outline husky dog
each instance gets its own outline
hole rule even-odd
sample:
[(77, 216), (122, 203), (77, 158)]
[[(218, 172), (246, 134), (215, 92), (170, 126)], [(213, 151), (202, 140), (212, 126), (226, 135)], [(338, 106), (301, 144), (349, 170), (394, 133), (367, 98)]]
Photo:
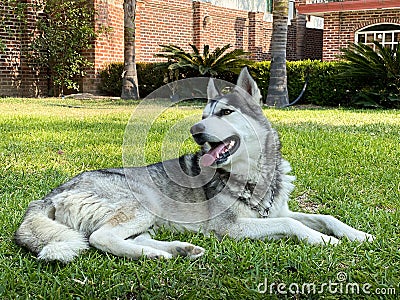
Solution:
[[(294, 177), (287, 174), (291, 171), (290, 164), (281, 157), (279, 139), (265, 117), (259, 104), (261, 98), (260, 91), (245, 67), (241, 72), (236, 87), (226, 94), (221, 94), (210, 79), (207, 89), (208, 102), (203, 112), (202, 120), (192, 126), (190, 131), (196, 143), (201, 146), (201, 151), (175, 159), (143, 167), (98, 170), (83, 173), (55, 189), (41, 200), (31, 202), (21, 224), (15, 235), (16, 242), (34, 252), (43, 260), (69, 262), (90, 245), (101, 250), (115, 255), (136, 259), (143, 255), (152, 258), (170, 258), (178, 255), (193, 258), (200, 257), (205, 251), (202, 247), (179, 241), (160, 241), (152, 239), (149, 231), (161, 226), (215, 234), (220, 237), (227, 236), (237, 239), (273, 239), (291, 237), (313, 244), (337, 244), (342, 237), (358, 241), (373, 240), (373, 236), (355, 229), (328, 215), (309, 214), (290, 211), (287, 203), (292, 190)], [(171, 180), (178, 172), (184, 180)]]

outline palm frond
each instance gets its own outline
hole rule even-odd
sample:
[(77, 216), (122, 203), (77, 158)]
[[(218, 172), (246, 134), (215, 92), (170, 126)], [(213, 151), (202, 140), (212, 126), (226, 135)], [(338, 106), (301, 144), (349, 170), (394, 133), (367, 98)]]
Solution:
[(340, 72), (339, 76), (347, 80), (353, 80), (361, 83), (361, 88), (359, 94), (354, 96), (359, 100), (361, 99), (364, 103), (368, 102), (370, 103), (375, 102), (378, 106), (394, 107), (399, 106), (400, 90), (400, 51), (398, 46), (394, 48), (385, 47), (375, 40), (373, 47), (363, 44), (350, 44), (347, 48), (341, 49), (341, 55), (338, 57), (343, 60), (340, 66)]
[(194, 55), (200, 55), (200, 53), (197, 47), (193, 44), (189, 44), (193, 51)]
[(252, 64), (252, 62), (245, 57), (250, 54), (240, 49), (235, 49), (229, 52), (226, 51), (233, 46), (229, 44), (225, 45), (222, 47), (217, 47), (211, 53), (209, 45), (204, 45), (202, 54), (194, 44), (189, 44), (193, 52), (189, 53), (183, 50), (181, 47), (173, 45), (160, 45), (162, 49), (161, 53), (156, 54), (156, 57), (160, 57), (167, 58), (170, 64), (169, 69), (172, 70), (183, 70), (192, 69), (197, 71), (199, 75), (203, 76), (208, 75), (215, 76), (225, 71), (231, 71), (238, 73), (243, 66)]

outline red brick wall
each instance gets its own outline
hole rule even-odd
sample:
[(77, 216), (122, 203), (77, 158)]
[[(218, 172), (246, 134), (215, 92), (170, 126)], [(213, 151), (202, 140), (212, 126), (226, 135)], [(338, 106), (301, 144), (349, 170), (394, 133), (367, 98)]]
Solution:
[(252, 54), (252, 59), (259, 61), (267, 60), (271, 58), (270, 49), (270, 45), (272, 33), (272, 22), (263, 21), (263, 13), (249, 12), (249, 37), (248, 35), (249, 42), (249, 50)]
[(204, 44), (209, 44), (211, 49), (229, 44), (236, 48), (248, 50), (248, 29), (249, 25), (248, 18), (248, 12), (244, 11), (229, 9), (222, 7), (216, 7), (210, 3), (200, 2), (193, 2), (194, 24), (194, 42), (196, 46), (202, 48)]
[(303, 50), (303, 57), (308, 59), (317, 60), (321, 60), (323, 56), (323, 30), (320, 29), (306, 28), (305, 37), (305, 46)]
[(39, 16), (38, 12), (34, 10), (30, 4), (36, 0), (27, 0), (24, 12), (26, 15), (26, 24), (18, 20), (15, 8), (4, 6), (0, 7), (0, 13), (3, 23), (0, 27), (0, 37), (1, 41), (4, 45), (4, 51), (0, 51), (0, 96), (39, 96), (47, 93), (47, 80), (38, 76), (38, 71), (34, 66), (28, 65), (27, 61), (28, 47), (35, 33), (36, 21)]
[(123, 0), (92, 0), (97, 14), (95, 18), (95, 28), (103, 31), (96, 40), (93, 48), (86, 51), (86, 56), (94, 65), (94, 67), (88, 70), (86, 76), (82, 79), (81, 89), (83, 92), (94, 93), (98, 93), (98, 88), (100, 81), (98, 73), (109, 63), (112, 62), (121, 62), (124, 58), (124, 23)]
[(323, 51), (323, 61), (329, 61), (337, 59), (336, 56), (340, 53), (339, 48), (347, 46), (348, 42), (354, 42), (355, 32), (360, 29), (369, 25), (383, 23), (395, 23), (400, 24), (400, 9), (387, 9), (383, 11), (381, 10), (372, 10), (356, 12), (353, 11), (349, 12), (338, 12), (325, 14), (324, 19)]
[[(269, 48), (272, 29), (272, 23), (263, 21), (263, 13), (251, 13), (244, 11), (218, 7), (208, 3), (189, 0), (143, 0), (137, 2), (136, 21), (136, 61), (141, 62), (153, 62), (163, 60), (154, 56), (161, 49), (159, 45), (164, 44), (176, 44), (187, 50), (191, 50), (189, 44), (194, 44), (202, 51), (203, 45), (208, 44), (212, 50), (230, 43), (233, 47), (243, 49), (252, 53), (252, 58), (256, 60), (265, 60), (270, 58)], [(97, 87), (99, 83), (98, 73), (107, 63), (115, 61), (123, 61), (123, 0), (94, 0), (95, 6), (98, 13), (97, 23), (112, 28), (111, 32), (100, 37), (96, 42), (95, 48), (87, 54), (95, 64), (94, 68), (83, 81), (83, 92), (97, 92)]]
[[(202, 50), (203, 44), (210, 44), (211, 50), (229, 43), (234, 47), (243, 49), (252, 53), (251, 58), (258, 61), (270, 59), (270, 43), (272, 31), (272, 23), (263, 20), (263, 13), (257, 13), (218, 7), (208, 3), (189, 0), (137, 0), (136, 37), (136, 60), (140, 62), (149, 62), (161, 60), (153, 56), (160, 51), (159, 44), (177, 44), (190, 51), (189, 43), (193, 43)], [(0, 53), (0, 95), (17, 96), (30, 96), (47, 95), (47, 80), (37, 75), (37, 71), (27, 66), (26, 61), (26, 48), (34, 35), (37, 12), (31, 11), (29, 15), (27, 29), (22, 31), (16, 19), (9, 20), (11, 34), (5, 33), (4, 28), (0, 28), (0, 36), (6, 43), (7, 48), (5, 53)], [(97, 13), (94, 23), (96, 28), (107, 28), (94, 43), (93, 49), (87, 50), (85, 54), (94, 65), (88, 72), (86, 77), (81, 81), (81, 91), (86, 92), (97, 93), (100, 80), (98, 74), (110, 62), (123, 61), (123, 0), (91, 0)], [(288, 59), (299, 59), (297, 40), (299, 36), (295, 24), (289, 27)], [(0, 15), (10, 15), (10, 11), (0, 6)], [(306, 30), (307, 43), (312, 44), (308, 39), (310, 30)], [(25, 0), (29, 1), (42, 1), (40, 0)]]
[(137, 11), (136, 34), (136, 57), (137, 61), (146, 62), (150, 62), (160, 60), (153, 56), (160, 51), (159, 44), (176, 44), (182, 46), (184, 49), (189, 50), (189, 43), (193, 43), (193, 4), (191, 0), (143, 0), (138, 2)]
[[(191, 0), (143, 0), (137, 1), (136, 14), (136, 27), (135, 32), (136, 36), (135, 47), (136, 61), (141, 62), (151, 62), (161, 60), (153, 56), (160, 51), (159, 44), (177, 44), (189, 51), (189, 43), (193, 43), (193, 12)], [(124, 58), (124, 23), (123, 0), (93, 0), (97, 14), (96, 21), (96, 28), (108, 28), (96, 41), (93, 49), (89, 50), (86, 54), (94, 64), (94, 68), (88, 71), (88, 75), (83, 79), (82, 86), (82, 91), (92, 93), (98, 93), (98, 87), (100, 82), (99, 73), (106, 65), (112, 62), (123, 62)]]
[(288, 26), (287, 40), (286, 53), (286, 59), (289, 60), (296, 60), (297, 56), (296, 49), (297, 51), (297, 35), (296, 20), (292, 20), (291, 25)]
[(287, 60), (294, 60), (309, 59), (322, 60), (322, 46), (323, 30), (319, 29), (305, 28), (306, 19), (302, 15), (298, 15), (297, 18), (293, 19), (288, 29), (287, 50)]

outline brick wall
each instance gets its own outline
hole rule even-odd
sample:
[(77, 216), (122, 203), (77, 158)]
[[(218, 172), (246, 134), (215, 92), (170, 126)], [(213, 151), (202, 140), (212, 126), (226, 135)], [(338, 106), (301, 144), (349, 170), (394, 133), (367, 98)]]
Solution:
[(136, 57), (137, 61), (146, 62), (153, 62), (159, 60), (153, 56), (160, 51), (159, 44), (174, 44), (181, 45), (184, 49), (189, 50), (189, 43), (193, 43), (193, 4), (191, 0), (143, 0), (137, 2), (136, 43)]
[(297, 56), (297, 31), (296, 20), (292, 20), (291, 25), (288, 26), (287, 40), (286, 53), (286, 59), (289, 60), (296, 60)]
[[(254, 13), (214, 6), (210, 3), (187, 0), (142, 0), (137, 2), (136, 21), (136, 62), (155, 62), (163, 59), (153, 56), (161, 50), (160, 44), (176, 44), (189, 51), (191, 50), (189, 44), (195, 44), (202, 52), (203, 44), (208, 44), (212, 50), (230, 43), (233, 47), (242, 49), (252, 53), (252, 59), (259, 60), (265, 60), (270, 58), (269, 49), (272, 30), (272, 23), (263, 21), (263, 13)], [(83, 80), (83, 91), (96, 93), (99, 82), (98, 73), (107, 63), (115, 61), (123, 61), (123, 0), (93, 0), (98, 14), (96, 25), (102, 25), (112, 28), (111, 32), (100, 37), (96, 42), (95, 48), (86, 53), (96, 65)]]
[(194, 24), (194, 44), (198, 47), (202, 48), (204, 44), (210, 45), (211, 50), (229, 43), (236, 48), (248, 50), (248, 42), (249, 28), (248, 12), (220, 7), (215, 6), (210, 3), (200, 2), (193, 2)]
[(89, 69), (81, 84), (81, 91), (91, 93), (98, 93), (98, 88), (100, 81), (98, 73), (109, 63), (112, 62), (119, 62), (123, 61), (124, 53), (124, 23), (123, 0), (92, 0), (95, 10), (97, 14), (95, 18), (95, 28), (98, 30), (104, 30), (95, 41), (93, 48), (86, 51), (86, 57), (94, 64), (93, 68)]
[(373, 10), (354, 12), (355, 11), (345, 12), (338, 12), (326, 14), (324, 16), (323, 54), (323, 61), (329, 61), (337, 59), (336, 56), (340, 53), (339, 48), (347, 46), (348, 42), (354, 42), (356, 31), (369, 25), (383, 23), (393, 23), (400, 24), (400, 9), (385, 9), (383, 14), (381, 10)]
[(0, 7), (0, 15), (2, 18), (3, 26), (0, 26), (0, 38), (4, 48), (0, 53), (0, 96), (38, 96), (47, 93), (47, 80), (39, 76), (39, 72), (34, 66), (28, 65), (27, 60), (28, 48), (35, 33), (36, 22), (40, 14), (32, 8), (31, 3), (36, 2), (35, 0), (26, 0), (25, 3), (27, 4), (23, 10), (26, 16), (26, 22), (23, 22), (18, 19), (15, 7), (10, 7), (4, 6)]
[(306, 28), (305, 33), (305, 42), (302, 57), (303, 58), (315, 60), (321, 60), (323, 56), (323, 30), (320, 29)]
[(270, 48), (270, 44), (272, 35), (272, 22), (263, 21), (263, 13), (250, 12), (249, 15), (249, 50), (252, 54), (252, 59), (259, 61), (267, 60), (271, 58)]
[(291, 24), (288, 29), (287, 50), (287, 60), (296, 60), (307, 59), (322, 60), (322, 46), (323, 32), (321, 29), (305, 28), (306, 20), (304, 15), (299, 15), (291, 21)]
[[(149, 62), (160, 61), (153, 56), (160, 51), (159, 44), (176, 44), (182, 46), (185, 50), (190, 50), (189, 44), (193, 43), (202, 50), (203, 44), (210, 44), (211, 50), (229, 43), (236, 48), (251, 52), (251, 58), (258, 61), (270, 59), (270, 43), (272, 32), (272, 23), (263, 20), (263, 13), (250, 12), (214, 6), (210, 3), (187, 0), (137, 0), (136, 31), (136, 60), (140, 62)], [(38, 12), (30, 11), (28, 17), (27, 29), (22, 30), (16, 19), (8, 20), (10, 27), (8, 34), (0, 27), (0, 36), (6, 43), (6, 53), (0, 53), (0, 95), (15, 96), (30, 96), (47, 95), (48, 81), (39, 75), (38, 71), (26, 65), (26, 48), (34, 35)], [(107, 28), (96, 40), (93, 48), (86, 51), (85, 55), (94, 65), (87, 73), (86, 77), (81, 81), (81, 92), (97, 93), (100, 80), (98, 74), (110, 62), (123, 61), (123, 0), (91, 0), (97, 12), (94, 22), (96, 29)], [(295, 21), (289, 28), (288, 59), (307, 58), (313, 47), (297, 43), (299, 38), (304, 39), (304, 32)], [(319, 38), (317, 33), (311, 33), (307, 28), (306, 33), (307, 45), (312, 44), (308, 37)], [(0, 15), (11, 15), (8, 9), (1, 6)], [(298, 49), (304, 49), (307, 53), (301, 54)], [(27, 1), (42, 1), (40, 0), (23, 0)]]

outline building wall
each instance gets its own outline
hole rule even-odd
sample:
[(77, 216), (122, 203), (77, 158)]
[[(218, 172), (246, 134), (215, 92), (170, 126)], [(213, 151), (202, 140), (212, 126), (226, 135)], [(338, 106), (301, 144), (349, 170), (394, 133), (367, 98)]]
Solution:
[[(272, 32), (272, 22), (264, 20), (264, 13), (247, 11), (217, 6), (210, 3), (188, 0), (137, 0), (136, 29), (136, 62), (151, 62), (160, 61), (153, 55), (160, 51), (160, 44), (178, 44), (186, 50), (190, 50), (189, 44), (193, 44), (202, 50), (204, 44), (209, 44), (212, 50), (230, 43), (234, 48), (239, 48), (251, 53), (251, 58), (258, 61), (270, 59), (270, 43)], [(47, 96), (49, 83), (34, 67), (28, 66), (26, 62), (27, 48), (34, 36), (36, 20), (39, 16), (38, 12), (33, 11), (27, 12), (28, 22), (23, 31), (15, 18), (7, 21), (10, 29), (6, 32), (4, 28), (0, 26), (0, 36), (6, 45), (6, 51), (0, 53), (0, 96)], [(106, 65), (112, 62), (122, 62), (124, 48), (123, 39), (123, 0), (91, 0), (97, 12), (93, 25), (98, 29), (103, 29), (102, 33), (94, 43), (94, 47), (84, 53), (95, 66), (87, 71), (87, 75), (81, 80), (81, 92), (99, 93), (99, 73)], [(308, 58), (313, 47), (299, 44), (299, 39), (304, 41), (306, 35), (307, 45), (314, 43), (308, 37), (319, 38), (318, 34), (310, 33), (309, 29), (301, 30), (294, 19), (289, 29), (287, 58), (291, 60)], [(10, 8), (0, 7), (0, 15), (10, 15)], [(312, 52), (313, 58), (322, 58), (316, 54)], [(40, 0), (24, 0), (29, 1), (42, 1)]]
[(142, 62), (149, 62), (160, 61), (153, 56), (160, 51), (160, 44), (172, 44), (181, 45), (185, 50), (189, 50), (189, 44), (193, 44), (193, 21), (194, 17), (193, 8), (193, 4), (191, 0), (143, 0), (137, 2), (136, 43), (136, 60)]
[[(188, 0), (143, 0), (137, 1), (136, 20), (136, 62), (155, 62), (163, 60), (154, 56), (161, 50), (160, 44), (176, 44), (188, 51), (192, 50), (188, 44), (195, 44), (201, 52), (204, 44), (210, 45), (211, 50), (229, 43), (235, 48), (239, 48), (251, 52), (251, 58), (258, 61), (270, 59), (269, 49), (272, 31), (272, 23), (263, 20), (263, 13), (245, 11), (212, 5), (211, 3)], [(98, 74), (108, 63), (116, 61), (123, 61), (123, 0), (94, 0), (95, 5), (98, 16), (96, 22), (97, 27), (104, 26), (112, 30), (100, 36), (96, 42), (94, 48), (87, 53), (94, 64), (94, 68), (89, 71), (87, 76), (83, 79), (82, 88), (83, 92), (97, 93), (100, 80)]]
[(210, 3), (202, 2), (193, 2), (194, 26), (194, 30), (193, 34), (194, 40), (194, 44), (198, 47), (202, 48), (204, 44), (208, 44), (212, 50), (227, 44), (231, 44), (233, 47), (248, 50), (249, 21), (248, 16), (248, 12), (238, 10), (215, 6)]
[(267, 60), (271, 59), (270, 46), (272, 34), (272, 22), (268, 22), (263, 20), (263, 13), (253, 12), (249, 12), (249, 34), (248, 38), (249, 42), (249, 47), (248, 51), (252, 53), (252, 58), (256, 61), (260, 61)]
[(305, 41), (306, 41), (304, 45), (303, 56), (302, 58), (306, 59), (317, 60), (321, 60), (323, 56), (323, 30), (312, 28), (306, 28), (305, 35)]
[(331, 61), (337, 59), (337, 56), (340, 52), (340, 48), (347, 46), (348, 42), (354, 42), (355, 38), (355, 32), (369, 25), (383, 23), (393, 23), (400, 24), (400, 9), (385, 9), (384, 12), (382, 10), (378, 10), (339, 12), (330, 13), (324, 15), (323, 53), (323, 61)]
[(95, 28), (101, 32), (94, 44), (93, 48), (86, 51), (86, 57), (94, 64), (92, 69), (87, 70), (87, 74), (83, 79), (81, 85), (81, 91), (89, 93), (98, 93), (99, 80), (99, 73), (109, 62), (119, 62), (123, 61), (124, 55), (124, 21), (123, 0), (92, 0), (97, 14), (95, 18)]
[[(29, 4), (23, 9), (26, 16), (26, 24), (18, 19), (15, 7), (0, 6), (0, 13), (2, 24), (0, 24), (0, 37), (2, 44), (2, 48), (0, 51), (0, 96), (38, 96), (43, 94), (47, 94), (47, 80), (40, 76), (38, 70), (27, 62), (28, 48), (35, 34), (36, 22), (40, 12), (35, 11)], [(26, 0), (27, 5), (36, 0)]]

